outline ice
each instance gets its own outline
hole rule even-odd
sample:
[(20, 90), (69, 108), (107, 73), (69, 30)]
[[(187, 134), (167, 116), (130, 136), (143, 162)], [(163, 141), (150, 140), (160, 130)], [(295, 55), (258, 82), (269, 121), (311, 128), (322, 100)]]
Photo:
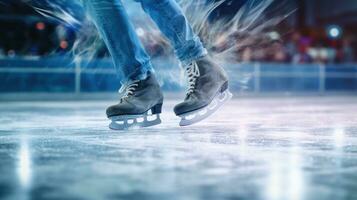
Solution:
[(185, 127), (178, 127), (179, 120), (172, 111), (176, 101), (170, 100), (165, 101), (161, 125), (149, 128), (124, 131), (114, 131), (107, 129), (110, 121), (105, 118), (105, 107), (115, 102), (105, 101), (21, 102), (0, 102), (0, 199), (20, 200), (25, 199), (148, 199), (189, 199), (203, 199), (207, 200), (228, 199), (292, 199), (357, 199), (357, 96), (295, 97), (283, 97), (238, 97), (226, 104), (215, 115), (196, 125)]

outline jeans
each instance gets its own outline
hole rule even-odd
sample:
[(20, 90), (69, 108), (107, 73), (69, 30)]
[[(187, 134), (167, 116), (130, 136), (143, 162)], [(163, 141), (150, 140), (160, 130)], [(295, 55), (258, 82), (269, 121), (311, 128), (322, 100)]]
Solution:
[[(154, 73), (150, 57), (145, 50), (138, 37), (134, 28), (129, 19), (121, 0), (83, 0), (85, 9), (93, 20), (111, 55), (119, 76), (122, 76), (122, 83), (134, 80), (141, 80), (146, 78), (149, 73)], [(207, 54), (207, 50), (203, 46), (198, 36), (193, 31), (181, 9), (175, 0), (134, 0), (140, 2), (144, 10), (153, 20), (172, 45), (179, 60), (185, 65)]]

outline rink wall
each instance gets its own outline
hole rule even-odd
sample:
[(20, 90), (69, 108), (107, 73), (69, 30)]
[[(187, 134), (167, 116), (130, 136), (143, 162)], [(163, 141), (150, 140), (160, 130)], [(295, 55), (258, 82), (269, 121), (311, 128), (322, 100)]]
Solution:
[[(0, 95), (22, 93), (28, 93), (32, 94), (43, 93), (66, 93), (70, 94), (93, 93), (108, 93), (119, 90), (120, 84), (120, 77), (117, 76), (110, 59), (103, 59), (90, 62), (84, 61), (78, 64), (73, 63), (69, 58), (52, 57), (52, 58), (31, 59), (27, 58), (0, 59)], [(233, 91), (237, 93), (268, 93), (277, 92), (300, 93), (308, 92), (311, 93), (342, 92), (353, 93), (357, 93), (357, 64), (295, 64), (259, 63), (230, 63), (225, 65), (231, 80), (230, 86)], [(179, 68), (173, 59), (168, 60), (160, 59), (154, 59), (154, 65), (161, 83), (164, 90), (174, 92), (182, 91), (184, 87)]]

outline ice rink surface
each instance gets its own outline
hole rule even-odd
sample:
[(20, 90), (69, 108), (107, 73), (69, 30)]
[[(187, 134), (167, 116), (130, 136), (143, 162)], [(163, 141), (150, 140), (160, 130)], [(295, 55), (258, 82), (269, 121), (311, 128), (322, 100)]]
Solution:
[(257, 199), (288, 200), (311, 199), (328, 200), (347, 199), (357, 199), (357, 97), (349, 96), (334, 97), (252, 97), (236, 98), (223, 107), (218, 113), (202, 123), (184, 128), (178, 127), (179, 119), (171, 112), (176, 100), (167, 100), (164, 105), (163, 124), (155, 127), (138, 130), (122, 131), (107, 130), (109, 122), (104, 116), (105, 107), (115, 102), (92, 101), (62, 102), (0, 102), (0, 200), (39, 200), (44, 199), (75, 200), (122, 199), (182, 200)]

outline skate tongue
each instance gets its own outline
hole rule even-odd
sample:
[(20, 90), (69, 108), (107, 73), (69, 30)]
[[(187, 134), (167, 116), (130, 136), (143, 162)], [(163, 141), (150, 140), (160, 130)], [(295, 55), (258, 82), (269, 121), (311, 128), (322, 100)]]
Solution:
[(186, 94), (185, 101), (192, 99), (194, 99), (196, 97), (194, 93), (195, 92), (190, 92), (192, 93)]
[(185, 101), (189, 100), (190, 96), (191, 95), (186, 95), (185, 100), (184, 98)]

